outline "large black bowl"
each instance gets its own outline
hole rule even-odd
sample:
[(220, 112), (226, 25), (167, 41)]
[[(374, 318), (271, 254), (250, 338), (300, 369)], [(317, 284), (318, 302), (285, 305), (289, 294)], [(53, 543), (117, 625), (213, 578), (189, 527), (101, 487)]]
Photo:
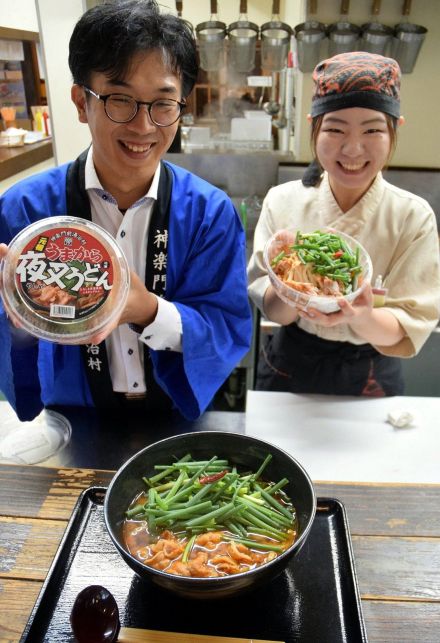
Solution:
[[(189, 598), (222, 598), (255, 588), (271, 580), (283, 571), (293, 556), (298, 553), (310, 531), (316, 510), (316, 497), (310, 478), (301, 465), (291, 456), (274, 445), (250, 436), (232, 433), (208, 431), (179, 435), (156, 442), (136, 454), (118, 470), (108, 488), (104, 505), (105, 524), (113, 542), (124, 560), (139, 576), (149, 579), (162, 587)], [(131, 555), (124, 546), (121, 528), (126, 510), (136, 495), (146, 489), (141, 477), (154, 475), (154, 464), (171, 462), (174, 458), (181, 458), (188, 452), (196, 459), (210, 459), (213, 455), (227, 459), (240, 470), (257, 470), (269, 452), (273, 457), (264, 472), (264, 478), (276, 482), (284, 477), (290, 480), (284, 489), (296, 508), (300, 535), (291, 547), (271, 561), (244, 573), (220, 577), (207, 578), (183, 577), (169, 574), (144, 565)]]

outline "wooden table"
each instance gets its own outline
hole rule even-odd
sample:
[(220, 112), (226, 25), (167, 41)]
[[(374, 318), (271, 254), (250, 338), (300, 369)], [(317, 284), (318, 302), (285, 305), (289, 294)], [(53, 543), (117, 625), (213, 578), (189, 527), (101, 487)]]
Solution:
[[(439, 640), (440, 606), (440, 485), (341, 483), (319, 482), (314, 485), (318, 496), (336, 497), (345, 504), (349, 521), (366, 626), (369, 642), (434, 642)], [(87, 469), (54, 468), (0, 464), (0, 641), (11, 642), (19, 640), (77, 499), (82, 490), (94, 485), (108, 485), (113, 472)]]

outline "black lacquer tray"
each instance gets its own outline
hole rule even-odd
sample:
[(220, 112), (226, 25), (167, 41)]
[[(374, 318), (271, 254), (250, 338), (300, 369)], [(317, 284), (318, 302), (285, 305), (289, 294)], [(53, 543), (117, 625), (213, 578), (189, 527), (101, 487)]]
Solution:
[(235, 598), (209, 601), (184, 599), (169, 593), (146, 580), (140, 579), (120, 558), (106, 531), (103, 514), (104, 488), (93, 487), (86, 490), (79, 499), (60, 546), (21, 639), (21, 643), (27, 642), (67, 643), (74, 640), (69, 623), (70, 611), (76, 596), (87, 585), (102, 584), (113, 593), (117, 601), (123, 626), (217, 636), (225, 636), (311, 643), (354, 643), (367, 641), (355, 571), (350, 537), (344, 506), (336, 499), (318, 498), (316, 516), (309, 536), (301, 550), (283, 573), (265, 587)]

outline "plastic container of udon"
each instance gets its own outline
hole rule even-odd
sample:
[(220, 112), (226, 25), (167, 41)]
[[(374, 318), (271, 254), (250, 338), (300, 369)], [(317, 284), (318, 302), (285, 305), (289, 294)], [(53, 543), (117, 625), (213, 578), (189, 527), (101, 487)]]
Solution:
[[(330, 232), (337, 236), (345, 242), (350, 250), (355, 254), (358, 247), (359, 255), (359, 264), (363, 270), (358, 275), (356, 288), (348, 294), (339, 295), (310, 294), (285, 283), (276, 273), (272, 266), (272, 262), (286, 247), (295, 244), (297, 229), (286, 229), (277, 231), (267, 242), (264, 249), (264, 260), (270, 281), (279, 296), (284, 302), (293, 307), (314, 308), (323, 313), (330, 313), (340, 310), (337, 299), (345, 299), (350, 302), (354, 301), (362, 291), (367, 283), (371, 281), (372, 275), (372, 264), (369, 254), (361, 244), (352, 237), (342, 232), (329, 228), (321, 227), (318, 232)], [(301, 232), (311, 232), (311, 230), (301, 230)]]
[(39, 338), (62, 344), (75, 344), (86, 343), (92, 337), (110, 327), (121, 314), (128, 296), (130, 281), (129, 267), (125, 256), (113, 237), (101, 227), (82, 218), (66, 216), (53, 216), (38, 221), (28, 226), (17, 234), (10, 243), (7, 255), (2, 262), (3, 298), (7, 314), (19, 327)]

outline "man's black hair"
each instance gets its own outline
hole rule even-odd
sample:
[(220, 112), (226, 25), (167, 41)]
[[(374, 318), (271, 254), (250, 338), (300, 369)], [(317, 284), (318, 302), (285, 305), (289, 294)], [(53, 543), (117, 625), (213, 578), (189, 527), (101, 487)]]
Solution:
[(94, 7), (83, 14), (74, 28), (69, 45), (69, 65), (75, 84), (88, 85), (92, 71), (106, 74), (110, 80), (123, 79), (129, 71), (135, 55), (156, 50), (164, 52), (171, 70), (182, 78), (182, 93), (184, 98), (189, 95), (196, 81), (198, 70), (198, 63), (195, 39), (190, 25), (182, 19), (171, 14), (160, 13), (156, 0), (113, 0)]

